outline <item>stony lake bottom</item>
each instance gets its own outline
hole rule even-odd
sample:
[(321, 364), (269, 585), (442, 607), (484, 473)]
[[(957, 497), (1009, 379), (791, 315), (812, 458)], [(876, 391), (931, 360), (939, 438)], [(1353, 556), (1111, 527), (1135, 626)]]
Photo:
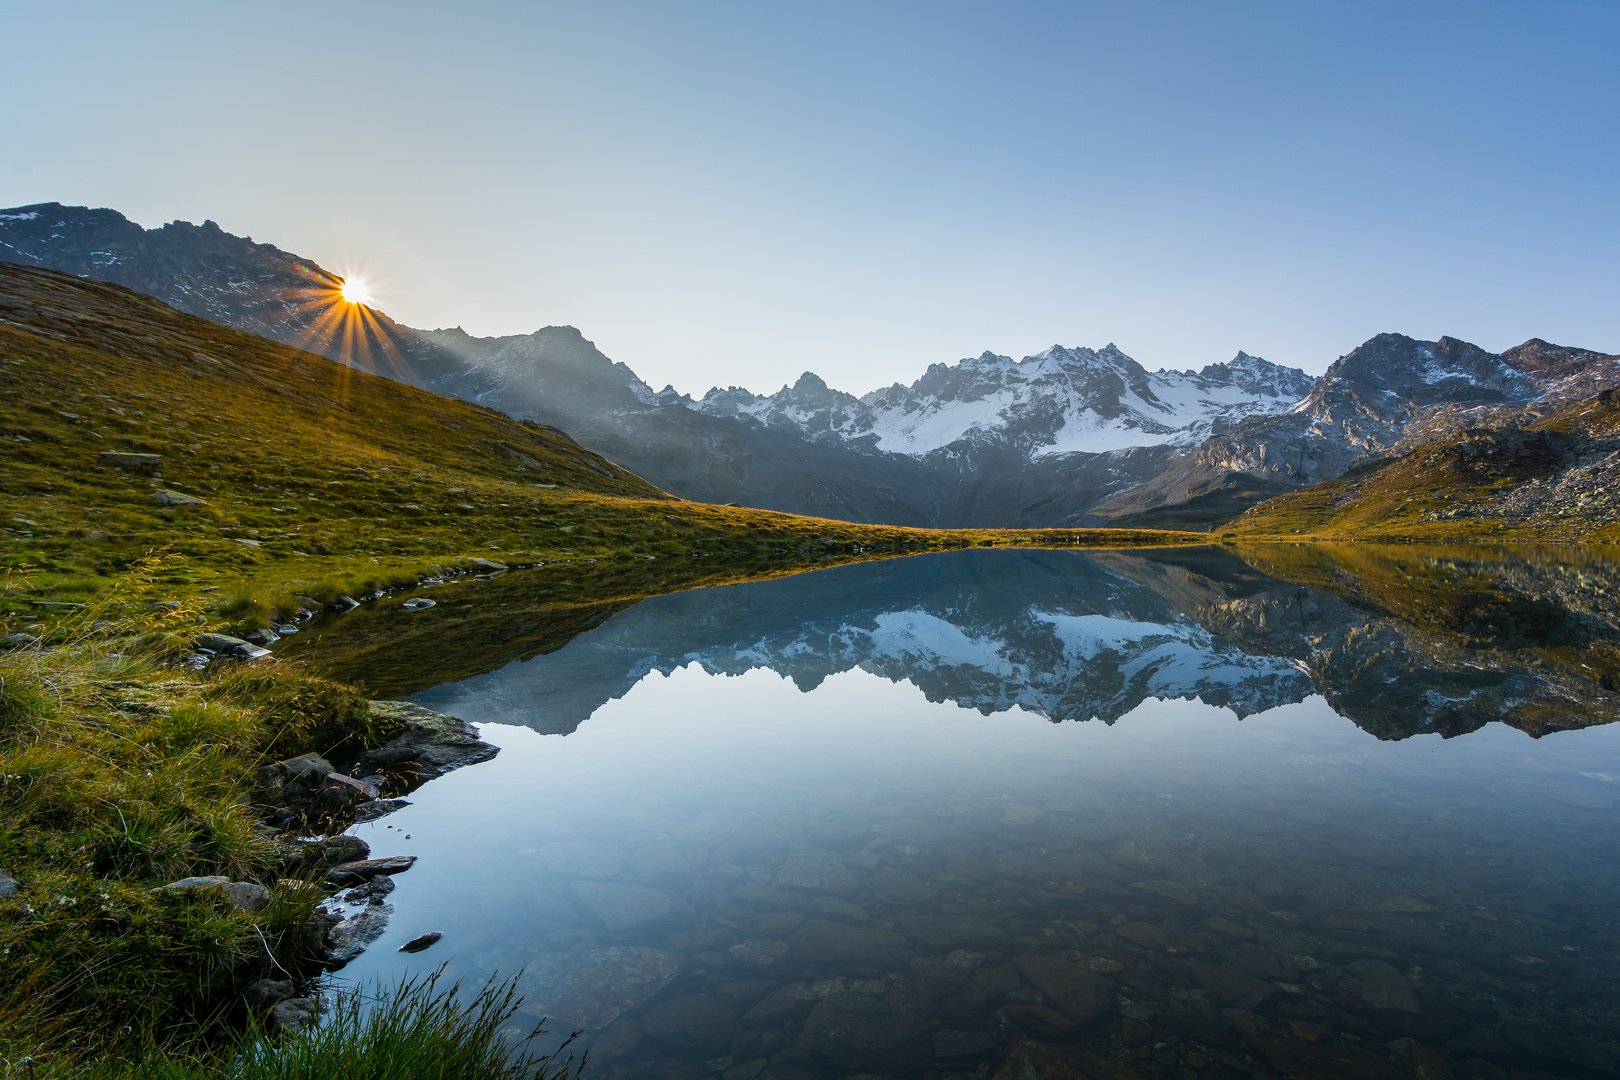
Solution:
[[(500, 756), (429, 783), (400, 811), (355, 829), (378, 853), (420, 856), (386, 899), (387, 931), (333, 981), (364, 986), (441, 966), (469, 984), (519, 972), (526, 1016), (589, 1051), (588, 1074), (622, 1080), (834, 1080), (844, 1076), (1579, 1077), (1620, 1074), (1616, 809), (1620, 792), (1620, 714), (1599, 670), (1615, 640), (1619, 568), (1598, 557), (1538, 552), (1399, 553), (1377, 561), (1209, 550), (1198, 553), (967, 552), (867, 564), (650, 599), (611, 616), (557, 649), (438, 685), (427, 670), (411, 700), (477, 722)], [(416, 956), (396, 946), (428, 930), (444, 939)], [(472, 584), (425, 594), (477, 603)]]

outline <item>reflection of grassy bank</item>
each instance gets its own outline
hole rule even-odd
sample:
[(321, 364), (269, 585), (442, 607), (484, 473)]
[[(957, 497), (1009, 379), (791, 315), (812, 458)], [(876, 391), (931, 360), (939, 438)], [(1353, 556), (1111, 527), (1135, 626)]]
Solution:
[(1620, 691), (1620, 565), (1609, 551), (1560, 545), (1543, 547), (1470, 544), (1243, 544), (1234, 549), (1247, 563), (1268, 575), (1343, 597), (1362, 608), (1399, 619), (1431, 635), (1470, 650), (1526, 650), (1557, 669), (1590, 680), (1609, 691)]

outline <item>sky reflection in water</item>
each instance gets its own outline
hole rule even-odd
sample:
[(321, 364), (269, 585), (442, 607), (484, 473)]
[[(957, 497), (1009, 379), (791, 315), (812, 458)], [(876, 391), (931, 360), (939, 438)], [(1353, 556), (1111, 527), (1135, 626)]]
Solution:
[[(1282, 1073), (1404, 1076), (1438, 1053), (1462, 1076), (1527, 1066), (1569, 1076), (1615, 1067), (1615, 802), (1620, 790), (1620, 728), (1598, 726), (1539, 738), (1494, 722), (1458, 738), (1390, 737), (1391, 693), (1357, 726), (1334, 712), (1299, 657), (1246, 651), (1263, 632), (1325, 653), (1400, 630), (1400, 621), (1285, 582), (1112, 555), (971, 553), (651, 599), (546, 655), (415, 698), (479, 722), (502, 755), (427, 785), (405, 810), (357, 830), (379, 854), (416, 853), (422, 861), (398, 880), (388, 932), (343, 975), (363, 979), (441, 964), (469, 980), (522, 968), (533, 1009), (591, 1031), (593, 1070), (652, 1080), (745, 1080), (987, 1071), (1029, 1059), (1025, 1039), (1101, 1056), (1147, 1075)], [(1459, 700), (1526, 692), (1535, 673), (1518, 641), (1475, 667)], [(1458, 711), (1434, 700), (1454, 674), (1424, 666), (1409, 714), (1417, 732)], [(393, 949), (426, 930), (444, 931), (441, 944), (414, 958)], [(1048, 722), (1063, 714), (1117, 716), (1113, 724)], [(1427, 638), (1428, 657), (1456, 648)]]

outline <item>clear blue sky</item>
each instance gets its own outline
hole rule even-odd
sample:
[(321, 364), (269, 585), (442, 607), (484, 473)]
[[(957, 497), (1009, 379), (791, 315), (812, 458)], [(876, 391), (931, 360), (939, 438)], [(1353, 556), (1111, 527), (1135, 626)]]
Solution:
[(372, 279), (382, 308), (410, 325), (507, 334), (568, 322), (651, 381), (698, 393), (716, 382), (769, 391), (808, 368), (857, 393), (985, 349), (1021, 356), (1050, 344), (1118, 344), (1151, 368), (1198, 366), (1245, 350), (1316, 372), (1373, 333), (1452, 334), (1498, 350), (1532, 336), (1620, 352), (1620, 3), (766, 3), (55, 3), (11, 4), (0, 44), (0, 206), (50, 200), (115, 207), (143, 224), (202, 219)]

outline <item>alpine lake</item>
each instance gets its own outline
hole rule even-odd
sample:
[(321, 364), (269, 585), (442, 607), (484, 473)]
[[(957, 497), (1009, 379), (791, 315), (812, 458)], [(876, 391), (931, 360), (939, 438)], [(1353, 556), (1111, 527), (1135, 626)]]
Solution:
[[(593, 604), (557, 601), (583, 567), (560, 564), (420, 589), (436, 606), (412, 611), (396, 596), (320, 620), (278, 648), (371, 688), (477, 724), (499, 756), (427, 783), (399, 810), (353, 829), (377, 854), (419, 857), (390, 894), (370, 898), (387, 927), (332, 983), (369, 988), (440, 967), (467, 986), (518, 975), (525, 1030), (544, 1016), (552, 1045), (579, 1031), (568, 1052), (590, 1051), (585, 1076), (626, 1080), (835, 1080), (839, 1078), (1240, 1077), (1595, 1077), (1620, 1073), (1620, 558), (1584, 549), (1230, 545), (1141, 551), (974, 550), (855, 564), (754, 582)], [(397, 947), (429, 930), (444, 937), (417, 955)]]

